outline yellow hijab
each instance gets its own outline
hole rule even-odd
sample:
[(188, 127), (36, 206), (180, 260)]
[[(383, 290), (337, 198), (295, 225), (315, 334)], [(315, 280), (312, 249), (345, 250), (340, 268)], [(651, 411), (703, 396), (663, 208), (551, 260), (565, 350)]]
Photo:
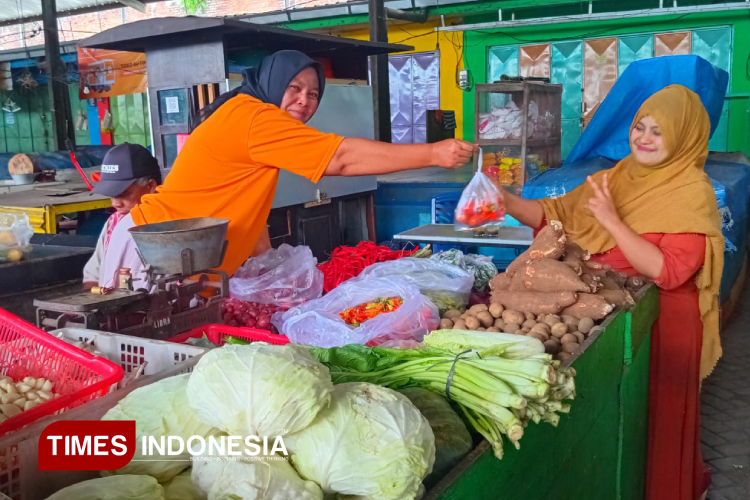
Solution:
[[(724, 239), (721, 230), (721, 220), (713, 187), (704, 170), (704, 163), (707, 157), (710, 123), (708, 115), (697, 94), (680, 85), (671, 85), (650, 96), (640, 108), (631, 125), (631, 130), (641, 118), (650, 115), (658, 124), (669, 155), (662, 163), (655, 166), (641, 166), (631, 154), (609, 170), (596, 173), (593, 177), (601, 185), (603, 174), (608, 173), (608, 185), (619, 215), (636, 233), (690, 233), (707, 235), (704, 264), (697, 276), (700, 312), (704, 327), (700, 370), (701, 378), (708, 377), (722, 353), (719, 336), (719, 289), (723, 267)], [(585, 206), (593, 194), (591, 187), (586, 183), (565, 196), (541, 201), (547, 220), (561, 220), (569, 238), (593, 254), (605, 252), (613, 248), (617, 243)]]

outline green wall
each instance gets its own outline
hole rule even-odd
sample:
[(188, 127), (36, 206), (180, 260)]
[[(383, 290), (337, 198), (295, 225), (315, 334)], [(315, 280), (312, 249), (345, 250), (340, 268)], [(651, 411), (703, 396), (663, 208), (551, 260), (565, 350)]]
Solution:
[[(726, 145), (728, 150), (740, 150), (750, 154), (748, 115), (748, 93), (750, 89), (750, 78), (747, 71), (747, 62), (750, 57), (750, 18), (745, 10), (710, 13), (698, 13), (679, 16), (658, 16), (646, 18), (621, 18), (614, 20), (517, 27), (501, 30), (481, 30), (464, 32), (464, 64), (471, 72), (474, 83), (486, 83), (489, 47), (531, 44), (596, 38), (645, 33), (700, 29), (710, 27), (732, 26), (734, 38), (732, 42), (730, 81), (727, 110), (729, 114)], [(464, 92), (464, 137), (474, 137), (474, 91)]]

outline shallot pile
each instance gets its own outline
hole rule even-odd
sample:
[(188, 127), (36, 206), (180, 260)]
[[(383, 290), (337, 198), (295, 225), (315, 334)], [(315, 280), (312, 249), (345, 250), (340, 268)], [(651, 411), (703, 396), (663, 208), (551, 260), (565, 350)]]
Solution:
[(281, 307), (269, 304), (263, 304), (248, 302), (230, 298), (225, 301), (222, 309), (223, 319), (226, 325), (237, 327), (244, 327), (255, 328), (263, 330), (268, 330), (274, 333), (278, 333), (276, 329), (271, 323), (271, 317), (274, 313), (287, 310)]

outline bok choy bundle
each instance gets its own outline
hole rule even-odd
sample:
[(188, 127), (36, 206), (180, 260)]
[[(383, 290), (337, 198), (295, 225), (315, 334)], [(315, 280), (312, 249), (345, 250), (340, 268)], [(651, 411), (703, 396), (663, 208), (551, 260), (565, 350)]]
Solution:
[(560, 363), (544, 352), (544, 346), (536, 339), (520, 336), (453, 330), (438, 330), (426, 337), (420, 349), (396, 349), (350, 345), (326, 349), (310, 347), (312, 355), (329, 368), (333, 383), (368, 382), (395, 389), (410, 387), (421, 387), (445, 396), (459, 407), (470, 424), (491, 443), (497, 458), (503, 458), (503, 434), (517, 449), (529, 420), (537, 423), (544, 421), (556, 426), (559, 421), (559, 413), (569, 413), (570, 407), (565, 401), (575, 397), (574, 369), (561, 367)]

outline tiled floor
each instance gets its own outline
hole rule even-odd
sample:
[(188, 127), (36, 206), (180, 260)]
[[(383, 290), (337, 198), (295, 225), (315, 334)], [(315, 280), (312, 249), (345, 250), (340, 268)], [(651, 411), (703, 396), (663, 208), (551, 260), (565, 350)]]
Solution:
[(714, 372), (704, 383), (701, 400), (702, 422), (702, 439), (704, 459), (712, 471), (713, 486), (709, 491), (708, 500), (750, 500), (750, 376), (750, 293), (750, 289), (746, 288), (738, 306), (736, 314), (722, 334), (723, 355)]

